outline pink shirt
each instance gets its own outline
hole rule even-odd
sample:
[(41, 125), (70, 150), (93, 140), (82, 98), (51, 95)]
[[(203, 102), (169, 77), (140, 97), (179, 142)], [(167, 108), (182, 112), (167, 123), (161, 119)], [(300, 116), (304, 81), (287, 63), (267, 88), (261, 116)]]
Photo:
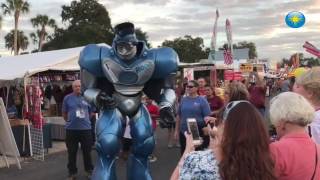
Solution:
[[(271, 144), (270, 145), (271, 152), (275, 161), (275, 165), (276, 173), (278, 180), (311, 180), (315, 168), (316, 150), (315, 144), (312, 140), (307, 133), (297, 133), (295, 134), (289, 134), (283, 137), (278, 141)], [(316, 173), (313, 180), (320, 180), (320, 158), (318, 152), (318, 160)]]

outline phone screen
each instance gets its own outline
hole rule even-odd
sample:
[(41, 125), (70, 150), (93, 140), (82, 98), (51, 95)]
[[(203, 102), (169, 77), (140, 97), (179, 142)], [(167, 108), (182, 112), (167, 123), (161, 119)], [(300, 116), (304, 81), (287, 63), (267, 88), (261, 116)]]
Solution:
[(193, 140), (200, 140), (200, 137), (198, 129), (197, 122), (195, 121), (190, 121), (188, 122), (191, 133), (192, 134)]

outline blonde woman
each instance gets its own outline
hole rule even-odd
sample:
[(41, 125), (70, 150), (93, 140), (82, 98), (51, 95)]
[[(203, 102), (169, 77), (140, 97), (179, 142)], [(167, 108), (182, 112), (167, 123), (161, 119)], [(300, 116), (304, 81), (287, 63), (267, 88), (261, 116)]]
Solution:
[(313, 106), (316, 112), (315, 113), (315, 117), (309, 128), (309, 132), (317, 144), (320, 144), (320, 67), (314, 67), (297, 78), (295, 83), (293, 87), (293, 91), (305, 97)]

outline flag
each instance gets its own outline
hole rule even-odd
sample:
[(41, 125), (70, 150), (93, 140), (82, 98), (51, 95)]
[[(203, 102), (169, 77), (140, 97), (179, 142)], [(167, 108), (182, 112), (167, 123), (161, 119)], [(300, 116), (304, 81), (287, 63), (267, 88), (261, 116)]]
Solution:
[(320, 50), (318, 49), (313, 45), (307, 41), (306, 41), (304, 45), (303, 44), (303, 48), (305, 48), (307, 52), (308, 52), (318, 57), (319, 59), (320, 57)]
[(227, 65), (229, 65), (233, 63), (233, 59), (230, 49), (225, 49), (223, 54), (224, 56), (224, 63)]
[(219, 12), (217, 8), (216, 13), (215, 21), (212, 34), (211, 43), (211, 50), (215, 50), (216, 45), (216, 41), (217, 37), (216, 38), (217, 34), (217, 23), (219, 16)]

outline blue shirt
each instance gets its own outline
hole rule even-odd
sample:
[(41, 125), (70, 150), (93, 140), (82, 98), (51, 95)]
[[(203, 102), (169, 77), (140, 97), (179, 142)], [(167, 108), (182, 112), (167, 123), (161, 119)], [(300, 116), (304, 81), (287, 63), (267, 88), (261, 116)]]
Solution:
[(62, 106), (62, 111), (63, 113), (67, 113), (67, 119), (66, 123), (65, 128), (71, 130), (90, 130), (91, 126), (90, 115), (92, 111), (92, 107), (91, 106), (82, 96), (78, 96), (73, 93), (71, 93), (64, 98)]
[(188, 130), (187, 123), (187, 118), (195, 118), (197, 121), (198, 128), (201, 129), (206, 126), (204, 119), (204, 117), (209, 116), (211, 112), (210, 107), (207, 101), (204, 97), (200, 96), (198, 96), (194, 98), (187, 96), (182, 98), (178, 109), (178, 114), (180, 118), (180, 132), (183, 133)]

